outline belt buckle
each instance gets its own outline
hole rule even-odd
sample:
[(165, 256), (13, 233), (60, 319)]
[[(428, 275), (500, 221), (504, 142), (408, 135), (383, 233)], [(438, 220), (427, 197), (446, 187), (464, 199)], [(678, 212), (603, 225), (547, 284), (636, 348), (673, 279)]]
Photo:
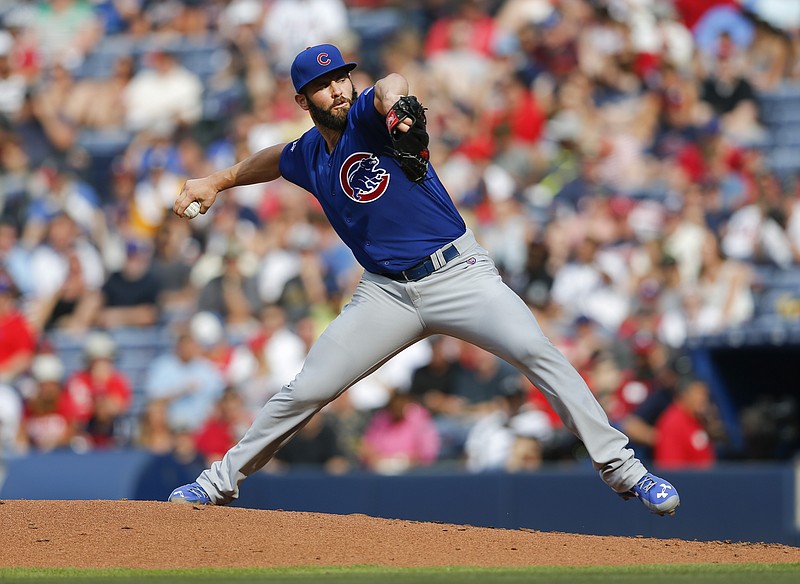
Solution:
[[(434, 261), (433, 256), (428, 256), (427, 258), (416, 265), (406, 270), (403, 270), (398, 273), (405, 282), (412, 282), (417, 281), (437, 271), (436, 264)], [(459, 253), (453, 244), (452, 244), (444, 250), (442, 254), (443, 264), (439, 267), (444, 267), (450, 260), (459, 255)], [(413, 278), (409, 276), (409, 272), (420, 270), (421, 268), (425, 273), (418, 277)], [(451, 249), (457, 253), (448, 259), (444, 258), (444, 254), (450, 252)]]

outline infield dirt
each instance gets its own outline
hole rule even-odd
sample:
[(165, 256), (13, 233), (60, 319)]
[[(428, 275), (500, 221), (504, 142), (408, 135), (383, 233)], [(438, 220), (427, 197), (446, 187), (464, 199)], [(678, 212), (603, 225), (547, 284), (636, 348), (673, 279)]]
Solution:
[(715, 542), (601, 536), (500, 529), (373, 518), (362, 515), (334, 515), (221, 507), (199, 507), (147, 501), (0, 501), (0, 567), (153, 568), (151, 569), (370, 565), (400, 567), (461, 566), (571, 566), (694, 563), (800, 563), (800, 548), (776, 544)]

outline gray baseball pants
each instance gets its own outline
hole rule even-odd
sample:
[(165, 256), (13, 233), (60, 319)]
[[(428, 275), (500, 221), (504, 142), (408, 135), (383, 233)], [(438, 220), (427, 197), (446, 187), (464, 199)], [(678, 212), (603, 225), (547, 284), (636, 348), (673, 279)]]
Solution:
[(488, 252), (478, 245), (470, 230), (453, 242), (460, 254), (430, 275), (416, 282), (399, 282), (366, 271), (351, 300), (312, 347), (299, 374), (267, 402), (241, 440), (196, 480), (215, 504), (227, 504), (238, 497), (240, 483), (267, 463), (283, 443), (289, 440), (313, 415), (357, 381), (371, 373), (404, 348), (430, 335), (441, 334), (453, 336), (486, 349), (518, 368), (545, 395), (565, 424), (584, 444), (602, 479), (616, 492), (628, 491), (647, 471), (628, 446), (628, 438), (609, 424), (607, 416), (584, 381), (560, 351), (546, 338), (529, 308), (501, 279)]

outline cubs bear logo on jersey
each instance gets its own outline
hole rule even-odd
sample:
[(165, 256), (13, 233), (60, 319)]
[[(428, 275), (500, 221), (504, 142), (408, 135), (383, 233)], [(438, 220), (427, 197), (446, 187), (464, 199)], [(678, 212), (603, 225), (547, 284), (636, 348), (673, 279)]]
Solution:
[(380, 160), (374, 154), (363, 152), (358, 152), (349, 156), (342, 165), (339, 173), (340, 185), (347, 196), (352, 200), (359, 203), (369, 203), (381, 197), (385, 192), (389, 184), (390, 176), (388, 172), (378, 166)]

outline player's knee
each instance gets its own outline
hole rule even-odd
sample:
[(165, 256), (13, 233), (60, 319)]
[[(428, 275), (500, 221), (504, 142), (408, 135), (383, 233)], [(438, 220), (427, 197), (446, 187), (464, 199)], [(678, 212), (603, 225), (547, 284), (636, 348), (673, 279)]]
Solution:
[(315, 405), (328, 402), (336, 396), (340, 392), (339, 388), (334, 387), (322, 380), (318, 380), (315, 384), (314, 380), (298, 377), (284, 387), (282, 391), (290, 395), (293, 402), (306, 405)]
[(533, 335), (520, 340), (514, 346), (515, 358), (520, 361), (527, 364), (532, 364), (549, 357), (552, 352), (557, 350), (545, 335)]

